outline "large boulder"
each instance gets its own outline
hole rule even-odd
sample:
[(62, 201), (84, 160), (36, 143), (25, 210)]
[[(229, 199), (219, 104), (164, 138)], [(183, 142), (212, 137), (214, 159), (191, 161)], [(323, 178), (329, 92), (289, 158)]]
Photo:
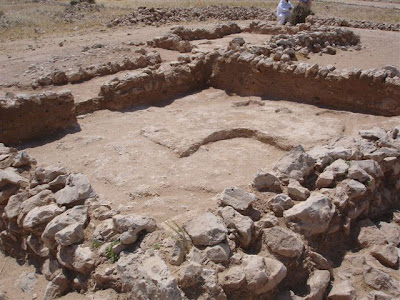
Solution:
[(32, 179), (31, 186), (33, 187), (37, 185), (45, 184), (49, 183), (61, 175), (66, 175), (67, 173), (66, 169), (62, 167), (54, 166), (49, 166), (45, 167), (43, 166), (39, 166), (41, 167), (36, 168), (32, 175)]
[(156, 228), (156, 222), (151, 218), (145, 216), (137, 215), (117, 215), (113, 217), (113, 222), (115, 230), (121, 233), (120, 237), (120, 241), (122, 245), (128, 245), (134, 243), (138, 239), (138, 234), (144, 231), (148, 233), (153, 232)]
[(310, 174), (311, 171), (313, 171), (316, 161), (309, 155), (304, 151), (303, 147), (299, 145), (291, 150), (291, 151), (279, 160), (276, 164), (273, 170), (281, 173), (285, 177), (292, 178), (302, 182), (306, 176)]
[(246, 192), (241, 189), (234, 187), (231, 187), (224, 189), (224, 191), (216, 197), (219, 199), (221, 206), (230, 206), (241, 213), (245, 213), (257, 199), (257, 196), (251, 193)]
[(93, 252), (89, 247), (85, 247), (81, 245), (72, 245), (67, 247), (61, 247), (57, 255), (57, 259), (59, 263), (63, 266), (67, 268), (83, 274), (89, 274), (95, 267), (95, 256)]
[(236, 211), (231, 207), (224, 207), (218, 211), (219, 215), (222, 217), (227, 228), (233, 230), (241, 246), (245, 248), (249, 247), (255, 235), (255, 228), (254, 223), (250, 217), (241, 215), (240, 213)]
[(31, 231), (40, 226), (44, 227), (44, 226), (56, 216), (64, 212), (65, 208), (61, 208), (59, 207), (55, 204), (51, 204), (49, 205), (38, 207), (36, 207), (29, 212), (24, 219), (23, 224), (23, 229)]
[(311, 195), (307, 200), (294, 206), (290, 209), (284, 212), (284, 216), (286, 224), (295, 231), (300, 232), (307, 236), (323, 233), (328, 229), (330, 221), (335, 213), (335, 208), (328, 197), (318, 193), (314, 193), (316, 194)]
[(95, 193), (92, 188), (89, 179), (85, 175), (81, 174), (70, 174), (67, 179), (66, 186), (62, 189), (58, 191), (55, 195), (56, 200), (59, 205), (72, 206), (80, 204), (83, 204), (84, 201), (89, 198), (95, 197)]
[(72, 208), (57, 216), (49, 222), (45, 228), (41, 237), (46, 246), (52, 249), (57, 245), (55, 239), (56, 233), (62, 230), (69, 225), (77, 223), (82, 225), (84, 227), (86, 226), (88, 219), (88, 208), (85, 206), (76, 206)]
[(355, 300), (357, 295), (356, 296), (356, 291), (349, 282), (349, 281), (345, 280), (347, 281), (335, 282), (333, 285), (332, 289), (329, 294), (328, 297), (329, 300)]
[(304, 250), (304, 244), (300, 237), (296, 234), (290, 230), (279, 227), (273, 227), (264, 230), (264, 241), (268, 247), (273, 253), (289, 258), (297, 258), (301, 256)]
[(196, 246), (212, 246), (220, 243), (226, 240), (227, 231), (228, 232), (223, 220), (219, 217), (211, 213), (207, 212), (199, 215), (187, 223), (184, 227), (186, 231), (192, 240), (193, 244)]
[(271, 291), (286, 277), (287, 271), (286, 267), (282, 263), (277, 260), (269, 258), (265, 258), (257, 255), (248, 255), (243, 258), (243, 269), (245, 276), (247, 284), (247, 290), (257, 295), (263, 294)]
[(281, 192), (280, 179), (279, 181), (278, 175), (273, 172), (268, 172), (264, 170), (260, 170), (256, 175), (253, 181), (253, 187), (259, 191), (268, 192)]
[(84, 238), (83, 227), (83, 225), (77, 222), (75, 223), (70, 225), (59, 231), (55, 234), (55, 239), (58, 244), (65, 247), (68, 246), (78, 243), (82, 242)]
[(283, 211), (284, 211), (291, 208), (294, 204), (293, 200), (287, 195), (282, 193), (277, 195), (268, 201), (269, 206), (272, 210), (278, 217), (282, 217), (283, 215)]
[(163, 260), (158, 255), (150, 256), (138, 253), (126, 255), (121, 257), (118, 262), (117, 267), (120, 274), (123, 285), (123, 291), (132, 293), (131, 294), (132, 299), (144, 300), (149, 299), (155, 299), (174, 300), (183, 299), (182, 291), (178, 287), (177, 281)]

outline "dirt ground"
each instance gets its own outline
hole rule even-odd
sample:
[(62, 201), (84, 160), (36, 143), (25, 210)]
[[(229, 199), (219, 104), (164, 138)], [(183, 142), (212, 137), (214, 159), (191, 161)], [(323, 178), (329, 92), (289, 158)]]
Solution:
[[(181, 223), (198, 213), (216, 207), (215, 195), (231, 185), (247, 189), (257, 171), (263, 168), (270, 169), (279, 158), (292, 147), (301, 144), (307, 149), (319, 144), (325, 144), (344, 135), (357, 135), (359, 130), (379, 126), (389, 129), (399, 124), (400, 117), (385, 117), (324, 109), (304, 104), (251, 97), (242, 97), (227, 94), (223, 91), (210, 88), (174, 100), (159, 107), (141, 107), (122, 112), (100, 111), (79, 117), (80, 130), (49, 141), (21, 146), (42, 165), (61, 165), (72, 172), (78, 172), (87, 175), (101, 200), (120, 210), (152, 216), (159, 222), (173, 219)], [(64, 36), (48, 36), (38, 39), (11, 41), (0, 44), (0, 96), (10, 92), (34, 92), (27, 86), (37, 77), (57, 68), (65, 70), (136, 56), (135, 50), (141, 47), (131, 44), (143, 42), (169, 31), (170, 26), (133, 28), (123, 27), (102, 29), (82, 34), (78, 33)], [(336, 55), (312, 55), (305, 62), (323, 65), (333, 65), (339, 68), (354, 68), (369, 69), (392, 65), (400, 69), (400, 33), (375, 30), (351, 29), (361, 36), (361, 51), (338, 51)], [(29, 292), (22, 292), (20, 279), (35, 269), (31, 266), (19, 266), (14, 259), (0, 255), (0, 289), (11, 299), (40, 299), (47, 283), (42, 276), (36, 275), (37, 281)], [(96, 96), (102, 83), (116, 76), (123, 77), (127, 72), (96, 78), (82, 84), (43, 88), (42, 90), (71, 90), (77, 102)], [(202, 40), (193, 42), (201, 52), (220, 47), (226, 47), (232, 38), (240, 36), (250, 43), (256, 44), (269, 41), (270, 35), (238, 34), (211, 41)], [(244, 128), (272, 138), (272, 142), (268, 144), (258, 141), (251, 136), (228, 139), (224, 133), (231, 133)], [(69, 294), (63, 299), (118, 299), (110, 292), (104, 296)], [(156, 48), (164, 61), (176, 60), (180, 53)], [(221, 133), (221, 138), (205, 145), (204, 139), (215, 133)], [(399, 9), (399, 3), (373, 2), (377, 6), (386, 5)], [(218, 23), (204, 22), (189, 25), (195, 27), (209, 27)], [(23, 86), (4, 87), (17, 81)], [(102, 44), (99, 48), (91, 46), (96, 44)], [(248, 22), (237, 22), (242, 25)], [(82, 51), (87, 46), (89, 50)]]

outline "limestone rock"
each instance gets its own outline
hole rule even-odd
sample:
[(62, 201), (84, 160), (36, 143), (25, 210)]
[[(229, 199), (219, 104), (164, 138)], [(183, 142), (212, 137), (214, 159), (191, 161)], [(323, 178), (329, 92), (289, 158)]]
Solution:
[(137, 239), (140, 232), (144, 231), (148, 233), (153, 232), (156, 228), (156, 222), (151, 218), (139, 215), (117, 215), (113, 217), (113, 221), (115, 230), (122, 233), (120, 237), (121, 244), (128, 245), (134, 243)]
[(307, 200), (294, 206), (290, 209), (284, 212), (284, 216), (286, 224), (295, 231), (299, 231), (306, 235), (313, 235), (325, 232), (328, 228), (331, 220), (335, 212), (335, 208), (327, 197), (321, 194), (316, 193), (311, 195)]
[(68, 279), (62, 271), (60, 270), (56, 276), (52, 280), (52, 281), (47, 284), (46, 289), (44, 293), (43, 300), (52, 300), (57, 298), (65, 294), (68, 290), (70, 286), (70, 283)]
[(41, 237), (46, 246), (52, 249), (56, 246), (55, 238), (55, 234), (59, 231), (72, 224), (79, 223), (84, 227), (87, 223), (88, 217), (87, 211), (88, 211), (87, 207), (83, 206), (76, 206), (72, 208), (57, 216), (49, 222), (43, 232)]
[(393, 223), (380, 222), (379, 225), (379, 229), (381, 232), (385, 237), (389, 244), (393, 245), (397, 248), (400, 244), (400, 227), (397, 225)]
[(101, 241), (105, 241), (107, 242), (112, 240), (114, 236), (119, 233), (115, 230), (113, 219), (108, 219), (106, 220), (105, 220), (101, 223), (97, 225), (95, 229), (93, 234), (94, 238)]
[(371, 176), (375, 178), (379, 178), (383, 177), (384, 174), (383, 174), (382, 170), (377, 162), (373, 160), (356, 160), (350, 162), (350, 167), (349, 172), (352, 171), (352, 168), (358, 168), (364, 171)]
[(394, 269), (397, 269), (399, 265), (399, 252), (397, 248), (395, 246), (391, 245), (386, 245), (382, 246), (378, 246), (374, 247), (371, 251), (371, 254), (384, 265), (390, 267)]
[(328, 300), (356, 300), (356, 291), (351, 285), (348, 281), (343, 281), (336, 283), (336, 281), (333, 285), (333, 287), (328, 296)]
[(55, 239), (58, 244), (62, 246), (69, 246), (83, 241), (84, 237), (82, 224), (78, 223), (74, 223), (57, 232), (55, 235)]
[(235, 234), (239, 241), (242, 247), (246, 248), (250, 245), (254, 236), (254, 228), (255, 230), (254, 223), (250, 217), (244, 216), (236, 211), (231, 207), (224, 207), (218, 211), (228, 229), (234, 230)]
[(44, 184), (48, 183), (52, 181), (60, 175), (64, 175), (67, 174), (65, 168), (54, 166), (41, 167), (43, 166), (36, 168), (35, 172), (33, 174), (32, 183), (33, 187), (37, 185)]
[(139, 300), (152, 299), (178, 300), (183, 298), (182, 293), (178, 286), (177, 281), (163, 260), (158, 255), (149, 256), (139, 252), (123, 256), (122, 255), (117, 264), (118, 271), (121, 275), (121, 280), (123, 284), (123, 290), (131, 293), (130, 298)]
[(51, 204), (45, 206), (37, 207), (31, 210), (26, 216), (23, 222), (23, 228), (30, 231), (33, 230), (40, 225), (44, 226), (56, 216), (64, 212), (65, 208), (61, 208), (59, 207), (55, 204)]
[(397, 297), (400, 297), (400, 282), (391, 277), (390, 275), (382, 271), (369, 266), (365, 268), (363, 275), (364, 282), (374, 289), (385, 292)]
[(357, 238), (357, 240), (361, 247), (364, 248), (371, 246), (379, 245), (383, 245), (387, 244), (387, 243), (386, 239), (382, 233), (376, 226), (374, 223), (367, 219), (367, 220), (360, 221), (358, 225), (359, 231)]
[(265, 192), (269, 191), (272, 192), (281, 192), (280, 180), (279, 179), (275, 173), (271, 172), (267, 172), (263, 170), (260, 170), (256, 175), (253, 182), (253, 185), (257, 190)]
[(218, 244), (226, 239), (227, 229), (222, 219), (214, 214), (207, 212), (199, 215), (190, 221), (184, 226), (186, 231), (189, 235), (192, 241), (195, 246), (210, 246)]
[(89, 180), (85, 175), (81, 174), (71, 174), (67, 179), (66, 186), (55, 194), (56, 200), (59, 205), (71, 206), (79, 204), (83, 204), (84, 200), (95, 196), (95, 193), (92, 188)]
[(224, 190), (220, 195), (218, 195), (219, 200), (222, 206), (230, 206), (241, 213), (245, 213), (257, 199), (256, 195), (249, 193), (246, 192), (241, 189), (234, 187), (229, 187)]
[(4, 209), (5, 214), (8, 219), (16, 219), (20, 213), (22, 209), (22, 206), (21, 208), (23, 202), (28, 199), (28, 193), (26, 192), (22, 192), (17, 194), (10, 197), (8, 202)]
[(12, 185), (26, 187), (28, 184), (28, 180), (20, 175), (12, 168), (6, 168), (8, 169), (0, 170), (0, 188), (2, 188), (8, 185)]
[(306, 297), (305, 295), (304, 300), (323, 300), (328, 286), (330, 282), (330, 272), (326, 270), (316, 270), (312, 276), (307, 280), (307, 284), (308, 284), (310, 288), (310, 292)]
[(243, 266), (244, 272), (246, 279), (247, 285), (247, 289), (253, 293), (257, 295), (265, 293), (271, 291), (286, 277), (287, 271), (286, 267), (280, 262), (274, 259), (268, 258), (264, 258), (260, 256), (254, 255), (248, 255), (243, 258)]
[(172, 248), (170, 259), (169, 261), (171, 265), (176, 265), (178, 266), (182, 264), (185, 259), (186, 253), (186, 249), (185, 249), (183, 244), (180, 240), (176, 240)]
[(224, 289), (224, 290), (231, 291), (235, 291), (240, 289), (246, 283), (246, 279), (244, 271), (242, 266), (234, 266), (230, 268), (225, 272), (219, 274), (219, 281)]
[(278, 217), (282, 217), (283, 215), (283, 211), (291, 208), (294, 204), (293, 200), (287, 195), (285, 194), (279, 194), (274, 197), (267, 202), (269, 206), (272, 210)]
[(272, 252), (280, 255), (285, 257), (292, 258), (300, 257), (304, 250), (304, 244), (300, 237), (296, 234), (289, 230), (285, 229), (281, 227), (273, 227), (264, 230), (264, 240), (267, 245)]
[(360, 136), (366, 139), (375, 141), (378, 140), (385, 140), (387, 136), (386, 130), (382, 129), (384, 128), (375, 127), (369, 130), (360, 130), (359, 132)]
[(315, 159), (308, 155), (301, 146), (296, 146), (298, 147), (293, 148), (290, 152), (278, 161), (274, 168), (274, 171), (280, 172), (280, 173), (289, 177), (290, 178), (298, 180), (301, 183), (307, 175), (312, 171), (315, 165)]
[(61, 247), (57, 254), (57, 258), (60, 264), (65, 267), (73, 270), (83, 274), (89, 274), (95, 267), (94, 253), (92, 251), (89, 247), (85, 247), (81, 245), (72, 245), (67, 247)]
[(203, 270), (203, 266), (198, 263), (191, 261), (182, 267), (179, 273), (179, 285), (183, 288), (187, 288), (192, 287), (198, 284)]
[(214, 246), (210, 246), (205, 249), (205, 255), (209, 260), (214, 262), (217, 263), (225, 263), (229, 262), (230, 250), (229, 246), (226, 244), (222, 243)]
[(310, 195), (310, 191), (306, 188), (302, 186), (301, 186), (299, 182), (295, 180), (290, 180), (287, 189), (289, 196), (293, 199), (299, 201), (305, 201)]

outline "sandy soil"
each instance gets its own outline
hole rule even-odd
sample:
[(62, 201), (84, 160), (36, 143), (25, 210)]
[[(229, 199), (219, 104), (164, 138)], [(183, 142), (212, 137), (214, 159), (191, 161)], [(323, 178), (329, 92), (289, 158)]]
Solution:
[[(308, 105), (281, 101), (262, 100), (257, 97), (246, 97), (228, 96), (224, 91), (209, 89), (176, 100), (170, 104), (163, 107), (148, 107), (125, 112), (98, 111), (79, 120), (80, 132), (69, 134), (58, 140), (34, 147), (30, 145), (26, 148), (29, 154), (38, 159), (42, 164), (67, 166), (71, 171), (84, 173), (89, 177), (95, 189), (105, 201), (122, 210), (151, 215), (159, 221), (164, 221), (174, 217), (184, 218), (187, 214), (191, 215), (216, 206), (213, 196), (229, 186), (238, 186), (244, 188), (251, 182), (256, 172), (262, 168), (271, 168), (276, 160), (284, 154), (286, 149), (301, 144), (306, 148), (338, 138), (343, 135), (357, 135), (358, 130), (376, 125), (388, 128), (397, 124), (400, 117), (389, 118), (338, 111), (331, 111)], [(240, 127), (256, 131), (272, 138), (273, 142), (265, 144), (252, 138), (225, 138), (202, 146), (202, 140), (216, 132), (232, 132)], [(179, 156), (194, 145), (200, 145), (197, 150), (185, 158)], [(243, 103), (244, 100), (255, 100), (257, 104), (237, 107), (234, 103)]]

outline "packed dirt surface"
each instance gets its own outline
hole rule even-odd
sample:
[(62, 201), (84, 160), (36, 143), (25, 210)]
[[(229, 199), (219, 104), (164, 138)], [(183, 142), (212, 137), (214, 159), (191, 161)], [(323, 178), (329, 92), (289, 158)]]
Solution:
[[(344, 135), (357, 135), (359, 130), (373, 126), (392, 127), (400, 121), (399, 117), (388, 118), (338, 111), (331, 111), (303, 104), (297, 104), (285, 101), (271, 101), (257, 97), (245, 97), (229, 96), (222, 90), (209, 89), (176, 100), (166, 106), (137, 108), (132, 111), (118, 112), (101, 111), (82, 117), (79, 121), (80, 131), (48, 143), (34, 147), (27, 146), (28, 153), (44, 164), (66, 166), (72, 171), (86, 174), (90, 179), (95, 189), (102, 195), (104, 200), (121, 210), (150, 215), (161, 221), (176, 217), (181, 218), (186, 214), (191, 216), (210, 208), (215, 208), (217, 203), (213, 197), (227, 186), (237, 186), (245, 189), (257, 171), (262, 168), (272, 169), (277, 157), (281, 156), (288, 150), (300, 144), (307, 148), (339, 138)], [(259, 142), (252, 132), (234, 134), (241, 129), (259, 132), (266, 137)], [(202, 141), (216, 133), (215, 142), (202, 145)]]
[[(132, 25), (126, 17), (122, 22), (111, 21), (100, 28), (57, 36), (48, 34), (38, 38), (3, 41), (0, 45), (0, 104), (13, 103), (19, 94), (44, 95), (50, 91), (58, 93), (69, 90), (73, 97), (70, 110), (73, 127), (42, 139), (20, 143), (15, 146), (37, 160), (39, 165), (65, 167), (66, 174), (81, 173), (87, 176), (101, 206), (112, 208), (112, 213), (124, 215), (139, 214), (153, 218), (163, 230), (172, 224), (184, 224), (207, 212), (220, 210), (221, 203), (216, 195), (226, 188), (234, 186), (248, 192), (254, 192), (252, 183), (259, 170), (272, 170), (279, 159), (300, 144), (306, 152), (318, 145), (328, 145), (344, 137), (359, 138), (359, 131), (377, 127), (385, 128), (389, 137), (400, 122), (400, 116), (388, 117), (324, 108), (288, 100), (254, 96), (240, 96), (228, 91), (209, 87), (208, 83), (188, 93), (176, 95), (155, 105), (143, 105), (117, 110), (99, 110), (83, 114), (76, 112), (79, 104), (98, 101), (106, 87), (116, 82), (123, 88), (125, 79), (150, 76), (154, 72), (172, 73), (171, 69), (200, 60), (213, 51), (222, 56), (231, 51), (274, 51), (267, 55), (276, 69), (280, 62), (294, 68), (304, 63), (314, 66), (342, 69), (358, 68), (362, 70), (387, 68), (387, 74), (379, 70), (369, 76), (384, 86), (386, 77), (397, 84), (400, 66), (400, 31), (347, 28), (360, 37), (360, 44), (354, 45), (321, 44), (315, 53), (297, 45), (290, 55), (282, 44), (272, 43), (273, 33), (246, 32), (231, 34), (215, 39), (202, 39), (190, 40), (192, 50), (184, 54), (175, 50), (150, 47), (147, 42), (158, 36), (170, 34), (173, 27), (180, 24), (192, 29), (202, 28), (209, 29), (228, 21), (179, 22), (158, 26)], [(48, 283), (40, 268), (26, 263), (19, 265), (15, 259), (0, 254), (0, 291), (9, 299), (41, 299)], [(369, 256), (370, 248), (359, 251), (355, 246), (350, 250), (342, 245), (337, 251), (343, 251), (340, 262), (323, 260), (330, 267), (321, 269), (340, 279), (355, 277), (362, 289), (358, 294), (366, 297), (372, 288), (365, 285), (358, 267), (366, 262), (358, 262), (363, 254), (376, 265), (380, 262)], [(133, 299), (131, 295), (118, 295), (122, 287), (105, 286), (106, 291), (95, 291), (97, 283), (90, 282), (88, 291), (86, 277), (74, 274), (75, 270), (66, 264), (72, 272), (74, 291), (59, 299)], [(107, 75), (93, 72), (91, 79), (72, 82), (37, 84), (41, 80), (58, 70), (68, 75), (88, 69), (99, 69), (99, 65), (109, 66)], [(281, 212), (278, 220), (266, 203), (272, 199), (271, 192), (255, 191), (262, 202), (256, 208), (276, 222), (262, 220), (272, 228), (285, 227)], [(123, 70), (112, 68), (112, 64), (140, 58), (149, 54), (160, 55), (163, 64), (156, 63)], [(399, 2), (338, 0), (337, 3), (399, 10)], [(172, 247), (156, 234), (144, 242), (152, 251)], [(273, 255), (253, 237), (253, 244), (247, 254), (265, 255), (270, 259)], [(84, 245), (96, 252), (92, 244), (94, 227), (104, 220), (100, 219), (86, 228)], [(314, 273), (305, 271), (308, 265), (302, 269), (301, 285), (311, 279), (307, 288), (312, 289)], [(292, 269), (287, 277), (288, 287), (279, 286), (279, 292), (293, 289), (291, 282), (298, 269)], [(102, 266), (115, 275), (116, 266), (103, 257)], [(125, 96), (135, 92), (135, 87), (126, 92), (116, 89), (115, 94)], [(252, 20), (235, 21), (241, 28), (248, 27)], [(329, 277), (323, 291), (327, 295), (331, 288), (330, 275), (322, 274)], [(211, 264), (216, 271), (228, 270), (227, 265)], [(275, 26), (276, 21), (267, 20), (264, 25), (266, 29)], [(306, 295), (307, 291), (300, 287), (295, 293)], [(390, 188), (398, 189), (399, 183), (390, 184)], [(351, 162), (348, 158), (341, 163), (348, 166)], [(328, 258), (327, 249), (319, 249)], [(354, 260), (351, 255), (353, 250), (358, 253)], [(233, 246), (239, 252), (244, 253), (239, 246)], [(371, 183), (369, 179), (362, 182), (367, 186)], [(387, 189), (378, 197), (385, 198)], [(202, 252), (208, 245), (199, 245)], [(287, 299), (308, 299), (295, 296)], [(392, 269), (393, 278), (400, 280)], [(337, 2), (324, 1), (331, 6)], [(372, 132), (372, 140), (379, 140)], [(380, 216), (378, 223), (386, 220)]]

